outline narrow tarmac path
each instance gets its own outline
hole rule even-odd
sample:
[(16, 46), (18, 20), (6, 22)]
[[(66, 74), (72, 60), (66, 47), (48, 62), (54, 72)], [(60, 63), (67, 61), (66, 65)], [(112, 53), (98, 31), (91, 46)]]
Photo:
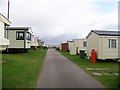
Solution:
[(37, 82), (37, 84), (36, 88), (104, 88), (103, 85), (102, 85), (92, 77), (89, 75), (83, 70), (78, 66), (59, 53), (56, 50), (52, 49), (48, 49), (48, 50), (44, 63), (42, 71)]

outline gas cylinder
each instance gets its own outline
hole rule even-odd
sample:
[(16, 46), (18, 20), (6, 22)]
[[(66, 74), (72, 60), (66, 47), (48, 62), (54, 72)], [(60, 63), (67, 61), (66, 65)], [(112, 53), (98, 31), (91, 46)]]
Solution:
[(96, 54), (96, 53), (95, 49), (92, 49), (91, 52), (91, 62), (94, 63), (96, 62), (96, 57), (97, 59)]

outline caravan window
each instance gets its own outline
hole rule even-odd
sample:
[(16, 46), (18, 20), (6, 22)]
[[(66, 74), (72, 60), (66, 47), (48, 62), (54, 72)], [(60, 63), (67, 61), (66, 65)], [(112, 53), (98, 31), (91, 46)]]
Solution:
[(26, 36), (27, 40), (30, 40), (31, 42), (31, 35), (28, 31)]
[(83, 47), (87, 47), (87, 42), (83, 42)]
[(116, 48), (116, 39), (109, 39), (109, 48)]
[(24, 40), (24, 32), (16, 32), (16, 40)]

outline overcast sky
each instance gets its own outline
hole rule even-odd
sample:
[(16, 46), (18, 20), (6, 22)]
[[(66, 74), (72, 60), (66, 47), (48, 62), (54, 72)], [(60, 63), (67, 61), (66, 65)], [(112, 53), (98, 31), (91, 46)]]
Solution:
[[(10, 16), (11, 26), (27, 26), (32, 27), (32, 29), (35, 35), (39, 37), (43, 40), (48, 44), (58, 44), (65, 41), (70, 40), (77, 38), (85, 38), (90, 31), (95, 29), (96, 30), (104, 30), (102, 29), (109, 30), (118, 30), (118, 1), (120, 0), (10, 0)], [(7, 16), (7, 0), (0, 0), (0, 11), (3, 15)]]

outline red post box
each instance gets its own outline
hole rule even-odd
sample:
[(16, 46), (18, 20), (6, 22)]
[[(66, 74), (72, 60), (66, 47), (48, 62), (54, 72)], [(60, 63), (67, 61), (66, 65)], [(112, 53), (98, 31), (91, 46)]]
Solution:
[(92, 48), (91, 55), (91, 62), (94, 63), (96, 62), (96, 57), (97, 59), (96, 55), (96, 51), (93, 49)]

